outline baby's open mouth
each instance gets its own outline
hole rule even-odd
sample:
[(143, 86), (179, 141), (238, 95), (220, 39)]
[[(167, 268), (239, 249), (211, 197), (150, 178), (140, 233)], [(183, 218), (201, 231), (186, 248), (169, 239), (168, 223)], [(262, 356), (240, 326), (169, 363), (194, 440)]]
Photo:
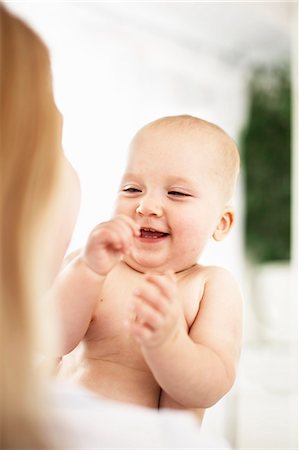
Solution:
[(141, 228), (140, 231), (140, 238), (151, 239), (157, 239), (165, 237), (169, 235), (169, 233), (162, 232), (154, 229), (152, 228)]

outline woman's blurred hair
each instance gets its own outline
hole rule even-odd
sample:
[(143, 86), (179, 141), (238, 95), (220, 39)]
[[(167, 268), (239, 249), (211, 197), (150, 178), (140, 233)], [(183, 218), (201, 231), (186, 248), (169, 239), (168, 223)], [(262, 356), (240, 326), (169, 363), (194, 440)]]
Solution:
[(1, 143), (0, 156), (1, 178), (0, 199), (1, 248), (0, 252), (1, 282), (1, 313), (0, 318), (2, 366), (0, 372), (1, 394), (0, 403), (1, 413), (1, 449), (22, 448), (41, 449), (48, 446), (42, 430), (42, 417), (47, 414), (41, 406), (41, 383), (36, 366), (35, 356), (39, 345), (38, 316), (36, 312), (44, 284), (43, 273), (38, 271), (38, 265), (42, 266), (39, 235), (48, 208), (54, 195), (54, 188), (60, 166), (61, 150), (61, 129), (60, 116), (56, 108), (53, 97), (51, 73), (48, 50), (38, 36), (21, 20), (10, 13), (4, 6), (0, 4), (0, 75), (1, 108), (0, 112), (1, 130), (0, 137)]

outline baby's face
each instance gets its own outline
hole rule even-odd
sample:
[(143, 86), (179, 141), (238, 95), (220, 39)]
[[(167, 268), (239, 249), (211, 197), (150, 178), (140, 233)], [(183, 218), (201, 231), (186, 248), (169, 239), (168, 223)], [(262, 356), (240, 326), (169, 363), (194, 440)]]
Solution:
[(121, 184), (116, 204), (116, 214), (125, 214), (131, 217), (140, 225), (141, 233), (140, 237), (136, 238), (130, 254), (125, 257), (125, 261), (136, 270), (162, 273), (170, 269), (176, 272), (189, 268), (197, 262), (198, 258), (215, 229), (222, 215), (224, 204), (215, 169), (217, 162), (214, 150), (216, 143), (212, 135), (205, 132), (178, 129), (160, 126), (143, 130), (132, 142), (128, 165)]

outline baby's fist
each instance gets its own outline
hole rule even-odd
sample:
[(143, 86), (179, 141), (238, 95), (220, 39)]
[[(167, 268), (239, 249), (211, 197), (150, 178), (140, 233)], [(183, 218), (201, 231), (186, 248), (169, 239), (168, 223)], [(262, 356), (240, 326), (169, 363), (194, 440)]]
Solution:
[(92, 270), (100, 275), (106, 275), (114, 266), (119, 260), (121, 256), (127, 253), (132, 245), (135, 237), (140, 236), (140, 226), (129, 217), (124, 215), (118, 215), (109, 221), (100, 224), (95, 227), (90, 234), (86, 245), (83, 251), (82, 257), (85, 262)]

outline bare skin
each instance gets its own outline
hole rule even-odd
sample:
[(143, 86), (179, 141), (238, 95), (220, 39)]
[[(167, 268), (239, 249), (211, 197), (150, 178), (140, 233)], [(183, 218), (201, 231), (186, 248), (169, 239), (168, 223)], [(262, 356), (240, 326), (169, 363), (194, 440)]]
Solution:
[(234, 219), (234, 213), (224, 193), (221, 178), (223, 158), (219, 164), (217, 155), (220, 147), (235, 151), (233, 144), (222, 133), (205, 124), (201, 127), (183, 129), (160, 126), (145, 128), (133, 140), (128, 166), (121, 184), (114, 217), (110, 221), (97, 225), (90, 234), (86, 246), (70, 258), (54, 285), (52, 294), (61, 326), (61, 343), (60, 354), (63, 358), (58, 369), (58, 377), (75, 381), (99, 394), (115, 400), (156, 408), (198, 409), (201, 418), (205, 408), (213, 405), (230, 389), (234, 381), (240, 352), (242, 328), (242, 302), (239, 288), (231, 275), (224, 268), (200, 266), (197, 261), (209, 239), (222, 240), (229, 231)]
[[(135, 320), (134, 311), (130, 312), (130, 300), (134, 297), (133, 288), (144, 285), (144, 274), (131, 269), (126, 263), (120, 262), (111, 271), (104, 281), (93, 314), (90, 325), (82, 341), (77, 348), (64, 358), (57, 376), (62, 379), (67, 378), (75, 381), (95, 392), (114, 400), (127, 402), (155, 408), (166, 407), (184, 408), (180, 404), (170, 399), (160, 388), (144, 359), (142, 351), (131, 335), (125, 320)], [(203, 292), (208, 269), (196, 265), (177, 274), (176, 278), (185, 319), (183, 323), (184, 329), (188, 332), (198, 312)]]

